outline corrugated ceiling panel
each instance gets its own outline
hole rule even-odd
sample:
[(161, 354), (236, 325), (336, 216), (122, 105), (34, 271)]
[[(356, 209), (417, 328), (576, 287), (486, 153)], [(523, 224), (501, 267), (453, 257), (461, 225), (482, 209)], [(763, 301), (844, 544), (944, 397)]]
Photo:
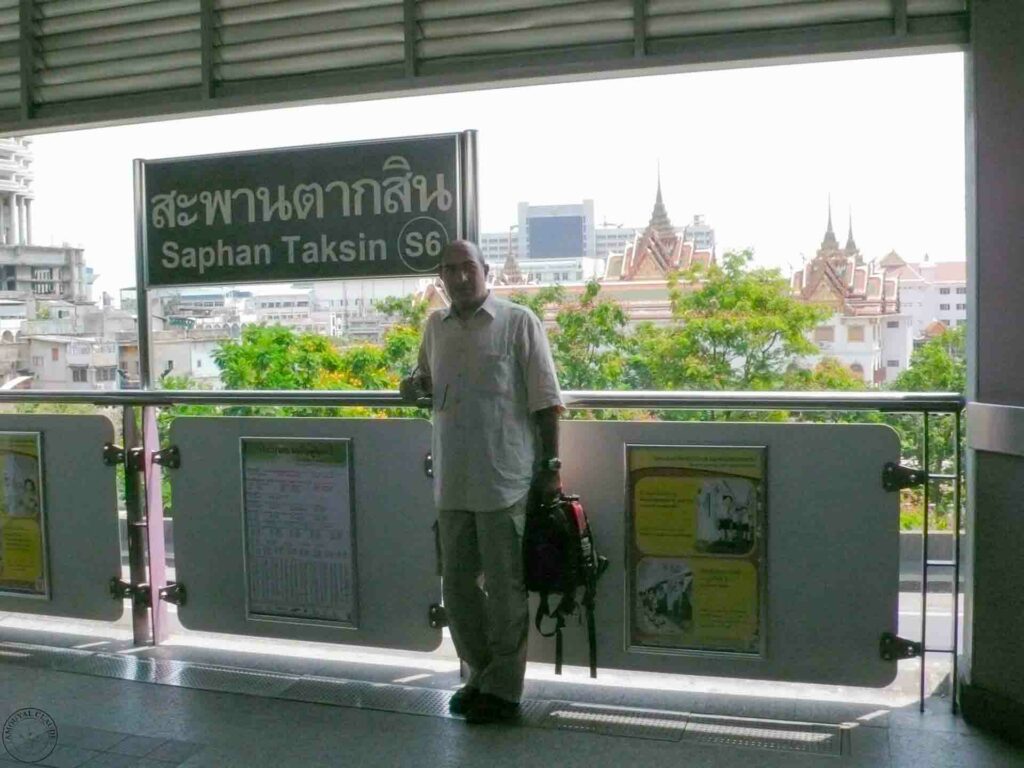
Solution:
[(634, 33), (632, 0), (547, 0), (422, 0), (417, 4), (419, 39), (417, 49), (418, 56), (425, 60), (471, 55), (478, 56), (523, 52), (590, 44), (631, 43)]
[(18, 107), (21, 99), (21, 88), (19, 42), (20, 31), (19, 10), (19, 0), (0, 0), (0, 109)]
[(199, 0), (49, 0), (36, 2), (37, 48), (33, 90), (37, 104), (46, 104), (121, 95), (149, 93), (202, 84)]
[(218, 82), (232, 83), (250, 80), (402, 63), (404, 59), (404, 5), (402, 0), (291, 0), (243, 2), (239, 0), (216, 0), (217, 40), (215, 75)]

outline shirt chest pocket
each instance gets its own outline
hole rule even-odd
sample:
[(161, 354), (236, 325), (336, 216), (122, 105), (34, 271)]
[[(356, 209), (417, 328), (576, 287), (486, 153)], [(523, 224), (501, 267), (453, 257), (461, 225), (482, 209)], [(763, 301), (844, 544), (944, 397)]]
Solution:
[(477, 356), (476, 363), (470, 377), (471, 384), (475, 390), (493, 395), (511, 396), (513, 392), (515, 372), (514, 359), (511, 355), (492, 353), (482, 353)]

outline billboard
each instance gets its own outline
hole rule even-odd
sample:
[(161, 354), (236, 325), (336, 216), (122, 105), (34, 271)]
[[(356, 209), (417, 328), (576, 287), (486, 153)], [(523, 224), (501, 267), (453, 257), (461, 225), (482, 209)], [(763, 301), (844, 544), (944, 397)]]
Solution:
[(475, 191), (475, 163), (470, 156), (468, 133), (289, 148), (183, 158), (136, 161), (136, 205), (139, 221), (144, 287), (418, 275), (436, 272), (443, 245), (467, 233), (466, 194)]

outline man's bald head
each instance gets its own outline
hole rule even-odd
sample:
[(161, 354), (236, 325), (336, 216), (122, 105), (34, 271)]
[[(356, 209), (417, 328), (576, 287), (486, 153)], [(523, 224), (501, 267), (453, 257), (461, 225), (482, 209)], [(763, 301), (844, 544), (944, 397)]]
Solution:
[(463, 253), (468, 255), (475, 259), (482, 269), (487, 272), (489, 268), (477, 244), (471, 241), (463, 239), (457, 239), (448, 243), (443, 249), (441, 255), (441, 262), (444, 263), (446, 256), (451, 256), (455, 253)]

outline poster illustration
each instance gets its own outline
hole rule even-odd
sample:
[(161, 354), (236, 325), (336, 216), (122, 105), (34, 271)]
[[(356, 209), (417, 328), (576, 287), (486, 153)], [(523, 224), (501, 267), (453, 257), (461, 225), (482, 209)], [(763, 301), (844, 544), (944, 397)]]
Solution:
[(49, 585), (46, 552), (46, 530), (42, 496), (42, 487), (40, 437), (38, 433), (7, 433), (0, 433), (0, 592), (32, 596), (49, 596)]
[(760, 653), (763, 646), (763, 567), (765, 451), (764, 447), (704, 446), (628, 446), (628, 477), (629, 550), (630, 640), (631, 646), (689, 651)]
[(245, 550), (248, 613), (254, 616), (331, 622), (355, 627), (357, 610), (353, 540), (352, 485), (349, 440), (268, 438), (242, 438)]

